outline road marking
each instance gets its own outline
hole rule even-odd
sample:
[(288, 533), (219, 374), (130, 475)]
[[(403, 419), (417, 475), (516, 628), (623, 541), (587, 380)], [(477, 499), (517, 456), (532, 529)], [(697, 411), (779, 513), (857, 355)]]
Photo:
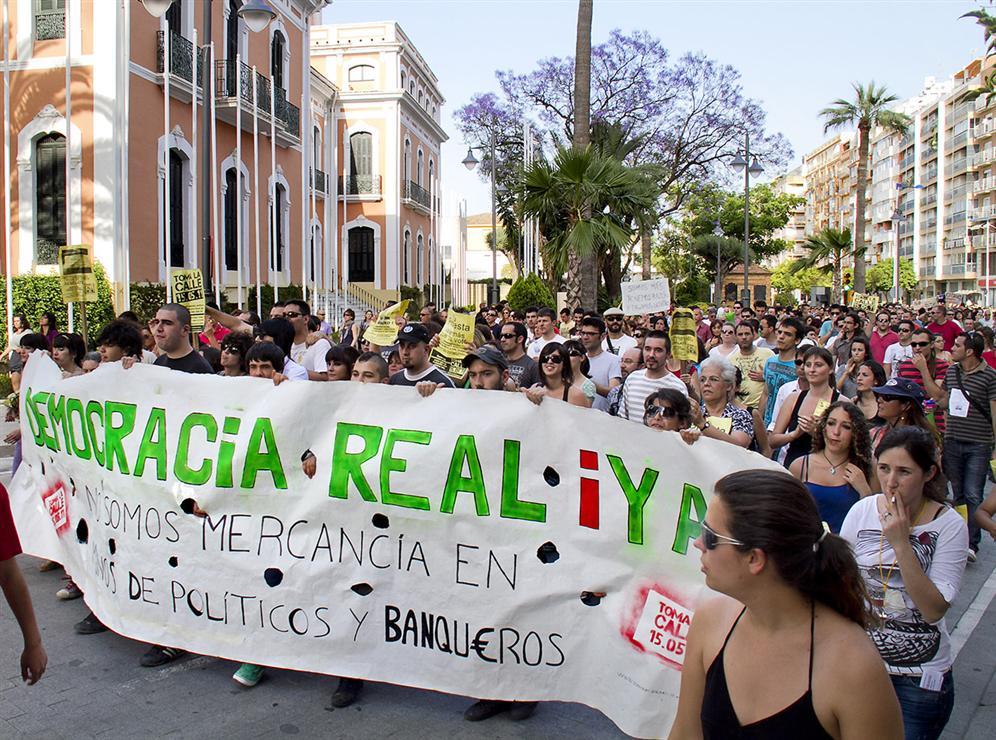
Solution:
[(976, 597), (965, 611), (950, 636), (951, 640), (952, 663), (956, 659), (996, 595), (996, 569), (994, 569), (987, 580), (980, 589)]

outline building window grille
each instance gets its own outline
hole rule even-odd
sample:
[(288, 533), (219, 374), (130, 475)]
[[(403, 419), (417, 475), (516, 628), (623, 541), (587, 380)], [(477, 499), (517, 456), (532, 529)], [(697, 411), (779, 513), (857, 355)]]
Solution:
[(34, 18), (35, 40), (41, 40), (58, 39), (65, 38), (65, 0), (34, 0)]
[(35, 147), (36, 180), (35, 189), (37, 223), (35, 247), (35, 263), (41, 265), (56, 264), (59, 247), (68, 244), (66, 225), (66, 182), (65, 177), (66, 139), (60, 134), (50, 134), (37, 140)]

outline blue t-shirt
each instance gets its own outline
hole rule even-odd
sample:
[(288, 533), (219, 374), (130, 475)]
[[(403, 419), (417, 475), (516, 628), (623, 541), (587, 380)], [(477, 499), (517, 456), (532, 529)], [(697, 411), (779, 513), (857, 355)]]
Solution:
[(778, 354), (766, 361), (764, 368), (764, 381), (767, 393), (767, 401), (764, 413), (764, 421), (766, 426), (770, 425), (778, 391), (784, 384), (797, 378), (795, 360), (784, 362), (779, 359)]
[(827, 318), (821, 325), (819, 336), (821, 337), (829, 335), (833, 329), (833, 321)]

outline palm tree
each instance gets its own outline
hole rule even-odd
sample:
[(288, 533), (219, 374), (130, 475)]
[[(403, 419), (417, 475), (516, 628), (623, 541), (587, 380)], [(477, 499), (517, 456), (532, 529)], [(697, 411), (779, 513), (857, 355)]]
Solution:
[[(981, 8), (978, 10), (965, 13), (959, 18), (975, 18), (977, 23), (983, 30), (984, 40), (986, 44), (983, 62), (996, 51), (996, 16), (985, 9)], [(996, 94), (996, 70), (983, 77), (982, 85), (966, 92), (958, 101), (973, 101), (984, 96), (984, 103), (987, 107), (989, 102)]]
[[(824, 266), (829, 263), (832, 268), (832, 299), (836, 304), (842, 301), (842, 273), (844, 256), (851, 252), (852, 240), (850, 229), (825, 228), (819, 233), (809, 236), (803, 246), (810, 251), (807, 255), (795, 261), (792, 266), (793, 273), (808, 268)], [(864, 263), (865, 246), (859, 249), (855, 248), (855, 263)]]
[[(579, 152), (585, 150), (590, 142), (590, 90), (591, 68), (591, 35), (593, 0), (579, 0), (576, 39), (573, 126), (573, 147)], [(572, 307), (587, 306), (594, 309), (597, 298), (597, 256), (593, 251), (585, 255), (578, 253), (569, 254), (569, 268), (567, 274), (567, 301)], [(591, 215), (582, 212), (579, 216), (586, 219)]]
[(543, 259), (549, 275), (564, 275), (574, 258), (596, 260), (604, 252), (620, 252), (631, 244), (638, 221), (634, 215), (653, 209), (658, 193), (656, 187), (638, 170), (626, 166), (612, 157), (599, 153), (589, 146), (582, 150), (564, 147), (558, 148), (553, 162), (537, 161), (524, 174), (523, 210), (525, 216), (537, 218), (545, 241)]
[[(833, 101), (830, 106), (821, 110), (820, 114), (825, 120), (825, 134), (831, 130), (856, 125), (858, 132), (858, 154), (855, 214), (854, 263), (854, 283), (856, 292), (864, 292), (866, 265), (863, 256), (865, 224), (865, 202), (868, 179), (869, 141), (871, 130), (876, 126), (880, 126), (900, 135), (904, 135), (912, 119), (904, 114), (892, 110), (887, 107), (898, 100), (897, 96), (888, 92), (884, 86), (877, 86), (873, 81), (867, 86), (854, 82), (855, 99), (851, 101), (840, 99)], [(859, 251), (863, 257), (858, 258)]]

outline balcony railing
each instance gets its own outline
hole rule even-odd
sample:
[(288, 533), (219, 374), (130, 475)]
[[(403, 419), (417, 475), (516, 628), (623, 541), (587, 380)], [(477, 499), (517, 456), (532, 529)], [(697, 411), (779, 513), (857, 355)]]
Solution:
[[(178, 33), (170, 32), (170, 73), (192, 84), (194, 76), (194, 50), (192, 42)], [(165, 68), (164, 58), (165, 54), (165, 31), (157, 31), (157, 73), (162, 74)], [(204, 66), (206, 62), (206, 49), (202, 48), (198, 50), (199, 66), (197, 84), (198, 88), (203, 85), (204, 77)]]
[(354, 175), (343, 178), (339, 176), (339, 190), (340, 194), (349, 195), (381, 195), (381, 177), (378, 175)]
[(312, 168), (310, 168), (311, 182), (312, 187), (318, 192), (324, 194), (328, 194), (328, 175), (323, 171)]
[(282, 121), (289, 132), (299, 138), (300, 124), (300, 109), (287, 100), (286, 90), (276, 85), (274, 88), (275, 97), (274, 101), (275, 109), (275, 114), (278, 120)]
[[(242, 62), (237, 71), (235, 60), (222, 59), (215, 62), (215, 96), (220, 99), (234, 100), (239, 95), (244, 106), (251, 108), (254, 102), (252, 67)], [(298, 107), (288, 102), (285, 90), (278, 86), (273, 86), (271, 78), (266, 77), (257, 71), (256, 75), (258, 98), (256, 109), (260, 113), (269, 115), (272, 94), (273, 100), (274, 116), (288, 134), (296, 138), (300, 138), (300, 111)]]
[(935, 266), (921, 266), (918, 274), (922, 277), (932, 277), (935, 273)]
[(976, 193), (984, 192), (992, 190), (996, 187), (996, 178), (989, 176), (981, 179), (973, 183), (973, 192)]
[(431, 209), (431, 196), (429, 192), (413, 181), (410, 180), (406, 182), (404, 197), (419, 204), (427, 209)]

